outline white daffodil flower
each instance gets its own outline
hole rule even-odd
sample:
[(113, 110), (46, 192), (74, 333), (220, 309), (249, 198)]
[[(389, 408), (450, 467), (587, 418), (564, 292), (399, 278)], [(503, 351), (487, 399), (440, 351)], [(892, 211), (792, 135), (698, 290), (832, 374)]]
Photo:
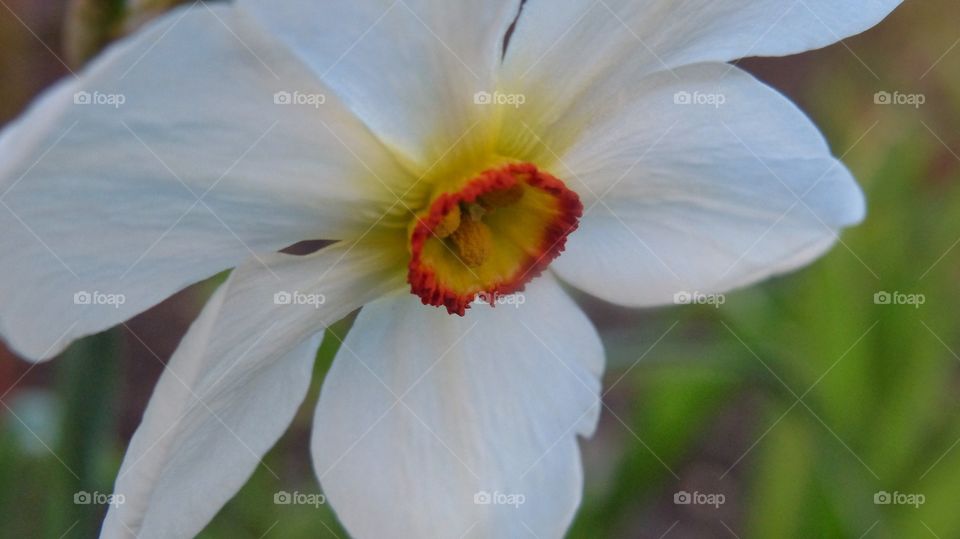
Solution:
[[(114, 489), (125, 501), (109, 509), (103, 537), (187, 537), (197, 534), (246, 480), (290, 422), (306, 393), (323, 328), (362, 307), (323, 384), (313, 431), (312, 457), (323, 490), (350, 534), (358, 538), (561, 537), (581, 502), (582, 474), (577, 436), (590, 436), (598, 420), (604, 349), (593, 327), (559, 282), (617, 304), (640, 307), (674, 302), (676, 295), (718, 293), (805, 265), (831, 247), (839, 230), (863, 219), (865, 202), (857, 185), (808, 119), (784, 97), (726, 61), (748, 56), (790, 54), (823, 46), (873, 26), (900, 2), (893, 0), (568, 0), (488, 0), (241, 0), (176, 9), (111, 47), (82, 72), (49, 90), (0, 137), (0, 331), (15, 351), (36, 361), (53, 357), (74, 339), (110, 328), (204, 277), (235, 267), (197, 318), (166, 367), (127, 453)], [(305, 257), (278, 252), (308, 238), (337, 242)]]

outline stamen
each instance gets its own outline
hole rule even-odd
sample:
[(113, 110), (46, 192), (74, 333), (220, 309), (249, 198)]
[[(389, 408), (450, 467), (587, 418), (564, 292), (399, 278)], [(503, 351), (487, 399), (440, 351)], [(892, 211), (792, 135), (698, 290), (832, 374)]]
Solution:
[(479, 267), (486, 261), (493, 249), (492, 233), (489, 227), (479, 220), (470, 218), (462, 220), (458, 229), (450, 236), (451, 242), (455, 245), (458, 255), (465, 265), (471, 268)]
[(438, 225), (434, 227), (433, 232), (438, 238), (443, 239), (448, 237), (456, 231), (460, 227), (461, 221), (461, 213), (459, 205), (454, 205), (448, 213), (443, 218)]

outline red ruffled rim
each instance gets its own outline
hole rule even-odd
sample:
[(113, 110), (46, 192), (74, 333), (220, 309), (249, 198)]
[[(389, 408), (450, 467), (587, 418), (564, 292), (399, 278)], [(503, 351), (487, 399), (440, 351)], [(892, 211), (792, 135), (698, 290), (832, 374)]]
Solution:
[[(412, 293), (419, 296), (423, 304), (446, 308), (448, 313), (463, 316), (480, 294), (494, 307), (498, 297), (521, 292), (529, 281), (539, 276), (564, 250), (567, 238), (578, 226), (579, 220), (583, 213), (583, 206), (577, 194), (571, 190), (560, 180), (528, 163), (515, 163), (485, 171), (470, 181), (458, 192), (442, 194), (433, 201), (426, 216), (419, 218), (410, 235), (411, 259), (409, 264), (408, 279)], [(520, 261), (514, 274), (508, 279), (498, 282), (487, 283), (482, 289), (465, 293), (458, 292), (444, 285), (434, 269), (422, 260), (421, 255), (425, 244), (434, 234), (434, 230), (455, 206), (474, 203), (484, 194), (514, 187), (518, 181), (523, 181), (530, 187), (536, 188), (552, 196), (557, 203), (558, 214), (544, 227), (543, 236), (537, 254)]]

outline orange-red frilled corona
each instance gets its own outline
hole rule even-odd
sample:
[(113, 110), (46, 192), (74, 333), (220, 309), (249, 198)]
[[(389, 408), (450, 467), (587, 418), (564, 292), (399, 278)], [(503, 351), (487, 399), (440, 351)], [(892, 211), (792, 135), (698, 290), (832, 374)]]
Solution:
[(536, 277), (563, 251), (567, 236), (576, 229), (583, 210), (579, 197), (560, 180), (529, 163), (515, 163), (489, 169), (463, 182), (458, 190), (438, 193), (424, 212), (413, 220), (409, 237), (411, 255), (408, 278), (413, 293), (419, 295), (424, 304), (445, 307), (449, 313), (462, 315), (479, 295), (492, 304), (497, 297), (521, 291), (527, 282)]

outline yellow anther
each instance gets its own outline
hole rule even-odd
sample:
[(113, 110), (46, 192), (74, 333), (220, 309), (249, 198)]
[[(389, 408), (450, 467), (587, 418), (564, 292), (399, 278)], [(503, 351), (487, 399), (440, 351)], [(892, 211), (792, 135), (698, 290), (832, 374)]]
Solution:
[(449, 237), (455, 246), (460, 260), (469, 267), (474, 268), (481, 266), (490, 255), (493, 249), (492, 233), (488, 226), (478, 220), (469, 218), (462, 220), (458, 229)]
[(449, 237), (452, 234), (460, 227), (461, 221), (461, 211), (459, 206), (454, 206), (443, 218), (439, 224), (433, 229), (433, 233), (438, 237), (442, 239)]

